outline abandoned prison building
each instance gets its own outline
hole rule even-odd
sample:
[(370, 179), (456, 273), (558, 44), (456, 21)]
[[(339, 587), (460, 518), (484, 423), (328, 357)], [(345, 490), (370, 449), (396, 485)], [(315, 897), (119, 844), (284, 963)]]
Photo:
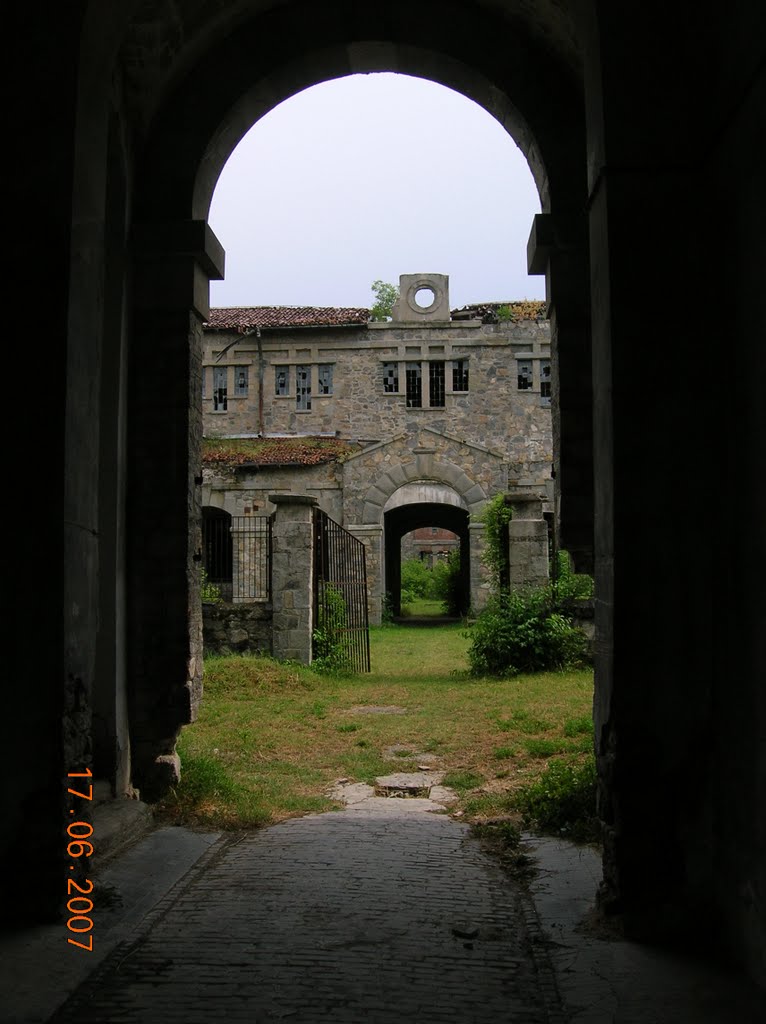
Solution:
[[(25, 318), (12, 332), (30, 343), (9, 353), (6, 421), (22, 433), (35, 416), (45, 426), (45, 441), (6, 435), (7, 502), (22, 526), (5, 555), (14, 666), (6, 669), (2, 841), (6, 920), (50, 920), (61, 912), (68, 866), (65, 851), (66, 772), (89, 769), (111, 800), (156, 799), (177, 777), (176, 738), (204, 702), (201, 653), (202, 360), (210, 281), (225, 275), (224, 253), (206, 220), (220, 170), (246, 130), (282, 100), (321, 81), (354, 73), (393, 71), (432, 79), (478, 102), (504, 126), (526, 156), (541, 199), (526, 253), (530, 272), (544, 277), (550, 324), (554, 505), (559, 542), (596, 581), (595, 732), (604, 873), (597, 904), (634, 936), (706, 947), (766, 985), (766, 402), (766, 298), (763, 240), (766, 235), (766, 4), (689, 5), (587, 0), (389, 0), (385, 5), (337, 0), (79, 0), (70, 4), (16, 5), (8, 55), (14, 95), (3, 111), (14, 157), (5, 166), (13, 248), (5, 275), (9, 309)], [(360, 171), (379, 145), (397, 145), (394, 124), (388, 140), (359, 139)], [(420, 431), (425, 447), (447, 448), (450, 431)], [(268, 394), (265, 407), (288, 406)]]
[[(385, 599), (398, 614), (402, 538), (429, 526), (457, 537), (460, 550), (462, 610), (481, 610), (490, 587), (482, 557), (484, 526), (478, 518), (488, 499), (503, 493), (513, 502), (514, 518), (510, 528), (510, 578), (514, 585), (538, 585), (548, 580), (549, 522), (553, 502), (549, 324), (543, 302), (491, 303), (450, 311), (447, 275), (415, 274), (400, 277), (400, 298), (389, 321), (370, 322), (368, 309), (248, 307), (212, 309), (203, 336), (202, 399), (204, 429), (202, 502), (204, 563), (208, 580), (233, 602), (256, 604), (267, 598), (266, 520), (275, 510), (273, 495), (305, 495), (365, 545), (369, 621), (380, 624)], [(276, 637), (275, 649), (296, 658), (298, 652)], [(273, 580), (273, 600), (280, 601), (280, 581)], [(238, 622), (241, 637), (246, 634), (244, 615)], [(262, 620), (254, 608), (256, 637)]]

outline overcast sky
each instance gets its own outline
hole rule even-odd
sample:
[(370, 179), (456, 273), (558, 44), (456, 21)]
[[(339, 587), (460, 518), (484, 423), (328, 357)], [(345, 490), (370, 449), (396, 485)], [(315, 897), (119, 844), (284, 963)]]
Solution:
[(240, 142), (221, 174), (211, 205), (210, 224), (226, 250), (226, 281), (211, 283), (212, 306), (267, 305), (370, 306), (374, 301), (369, 286), (378, 278), (398, 285), (399, 274), (428, 272), (450, 275), (450, 304), (454, 308), (470, 303), (544, 297), (544, 278), (526, 273), (526, 245), (534, 214), (540, 211), (539, 199), (525, 159), (513, 140), (490, 114), (458, 93), (426, 80), (388, 73), (353, 76), (321, 84), (286, 100), (261, 119)]

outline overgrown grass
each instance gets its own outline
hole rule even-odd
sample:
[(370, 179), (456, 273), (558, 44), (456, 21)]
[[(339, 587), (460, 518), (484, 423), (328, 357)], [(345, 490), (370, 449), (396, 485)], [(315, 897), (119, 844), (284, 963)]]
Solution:
[[(430, 755), (460, 798), (451, 810), (475, 822), (519, 813), (514, 801), (525, 786), (541, 778), (552, 756), (576, 766), (587, 761), (592, 742), (592, 673), (588, 670), (521, 675), (508, 679), (474, 677), (469, 674), (463, 625), (428, 627), (387, 626), (371, 630), (372, 672), (368, 675), (325, 675), (301, 666), (280, 664), (261, 656), (206, 657), (202, 708), (197, 722), (183, 730), (179, 743), (183, 780), (159, 810), (176, 822), (220, 828), (257, 827), (289, 817), (340, 807), (326, 794), (339, 778), (372, 783), (377, 775), (417, 769), (424, 755)], [(403, 709), (403, 713), (363, 713), (381, 707)]]

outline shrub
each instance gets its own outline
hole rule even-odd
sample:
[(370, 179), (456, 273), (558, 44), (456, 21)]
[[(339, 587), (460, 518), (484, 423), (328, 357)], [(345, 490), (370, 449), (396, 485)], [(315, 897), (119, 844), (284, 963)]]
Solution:
[(331, 584), (325, 584), (323, 599), (319, 604), (317, 623), (312, 635), (312, 668), (320, 672), (333, 672), (347, 670), (350, 664), (345, 642), (345, 635), (348, 611), (346, 601), (342, 593)]
[(466, 635), (471, 641), (468, 652), (472, 674), (507, 676), (520, 673), (577, 667), (585, 662), (587, 645), (584, 635), (567, 617), (555, 609), (550, 588), (546, 587), (523, 592), (516, 591), (493, 598)]
[(200, 570), (200, 593), (201, 601), (205, 603), (221, 603), (223, 599), (220, 588), (208, 580), (206, 570), (203, 566)]
[(431, 570), (424, 562), (416, 558), (403, 561), (401, 567), (401, 604), (410, 603), (416, 599), (429, 597), (433, 582)]
[(461, 574), (460, 553), (459, 549), (453, 549), (445, 560), (439, 561), (432, 570), (432, 595), (444, 602), (446, 613), (452, 616), (458, 616), (467, 611), (462, 584)]
[(496, 592), (507, 585), (508, 567), (508, 526), (514, 514), (511, 505), (506, 503), (504, 494), (500, 493), (491, 498), (475, 519), (485, 526), (484, 537), (485, 548), (482, 557), (482, 561), (488, 570), (492, 586)]
[(552, 584), (557, 602), (561, 607), (575, 600), (592, 598), (593, 594), (594, 581), (590, 575), (574, 573), (571, 557), (567, 551), (559, 550), (556, 555), (555, 578)]
[(596, 795), (597, 781), (595, 759), (591, 754), (585, 761), (578, 763), (556, 759), (550, 761), (538, 780), (521, 788), (514, 797), (515, 805), (522, 815), (525, 826), (533, 825), (545, 832), (570, 838), (580, 842), (598, 842), (600, 838), (600, 828), (596, 808)]

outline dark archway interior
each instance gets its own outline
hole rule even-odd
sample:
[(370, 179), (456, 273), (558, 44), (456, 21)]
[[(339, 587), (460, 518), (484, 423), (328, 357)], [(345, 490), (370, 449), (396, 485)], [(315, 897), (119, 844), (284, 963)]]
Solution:
[[(175, 740), (201, 699), (201, 625), (199, 611), (201, 421), (195, 410), (209, 280), (224, 272), (224, 253), (205, 222), (217, 174), (244, 130), (282, 99), (314, 83), (355, 72), (391, 69), (434, 79), (477, 100), (506, 126), (529, 159), (543, 205), (530, 236), (529, 270), (544, 275), (551, 322), (557, 532), (579, 568), (596, 573), (596, 740), (604, 846), (603, 909), (620, 914), (628, 934), (711, 947), (766, 984), (766, 649), (764, 640), (766, 532), (746, 525), (766, 521), (766, 452), (766, 292), (763, 275), (766, 85), (764, 4), (712, 5), (696, 18), (685, 5), (664, 5), (660, 27), (652, 4), (503, 0), (391, 0), (383, 6), (342, 1), (84, 1), (14, 10), (15, 79), (26, 84), (5, 112), (17, 155), (5, 168), (19, 221), (6, 291), (27, 317), (44, 302), (44, 323), (29, 330), (38, 363), (33, 402), (47, 429), (45, 501), (27, 503), (29, 545), (10, 553), (7, 574), (18, 586), (10, 625), (21, 663), (11, 689), (2, 857), (5, 875), (18, 880), (20, 848), (29, 884), (14, 884), (6, 913), (33, 921), (57, 916), (62, 891), (61, 782), (72, 765), (99, 764), (115, 796), (157, 797), (174, 779)], [(722, 396), (720, 370), (722, 336), (748, 371)], [(8, 445), (7, 478), (29, 480), (29, 446)], [(9, 423), (29, 422), (28, 388), (10, 397)], [(374, 159), (374, 143), (360, 139), (360, 159)], [(747, 506), (744, 517), (731, 511), (734, 493)]]
[(425, 527), (436, 527), (449, 530), (457, 535), (460, 541), (461, 613), (467, 612), (470, 602), (470, 562), (468, 525), (469, 519), (467, 511), (454, 505), (414, 503), (397, 507), (386, 512), (384, 519), (385, 579), (386, 593), (390, 596), (391, 608), (394, 615), (401, 615), (401, 540), (408, 532)]

